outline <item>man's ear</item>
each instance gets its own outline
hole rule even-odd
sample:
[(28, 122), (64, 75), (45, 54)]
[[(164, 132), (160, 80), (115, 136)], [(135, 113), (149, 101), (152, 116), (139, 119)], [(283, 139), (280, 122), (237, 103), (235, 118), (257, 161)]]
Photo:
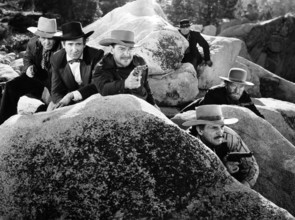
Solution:
[(65, 47), (65, 42), (63, 41), (61, 41), (61, 44), (64, 49)]
[(110, 45), (111, 50), (110, 51), (111, 54), (115, 53), (114, 52), (114, 46)]
[(199, 135), (202, 136), (203, 134), (203, 129), (202, 129), (198, 126), (196, 126), (196, 129)]

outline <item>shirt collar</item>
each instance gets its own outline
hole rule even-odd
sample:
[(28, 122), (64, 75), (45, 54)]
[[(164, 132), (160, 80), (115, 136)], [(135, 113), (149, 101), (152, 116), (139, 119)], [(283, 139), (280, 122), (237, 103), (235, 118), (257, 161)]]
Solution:
[[(73, 59), (71, 58), (70, 58), (67, 54), (66, 57), (67, 61), (69, 61)], [(83, 52), (82, 55), (77, 59), (83, 59)]]

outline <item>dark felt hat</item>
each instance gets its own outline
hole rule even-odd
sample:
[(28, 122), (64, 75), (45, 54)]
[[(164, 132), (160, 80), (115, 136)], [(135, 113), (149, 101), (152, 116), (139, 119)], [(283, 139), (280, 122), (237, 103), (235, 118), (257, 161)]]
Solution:
[(90, 35), (94, 33), (94, 31), (91, 31), (87, 33), (84, 33), (82, 29), (82, 26), (80, 22), (68, 22), (70, 23), (63, 24), (61, 28), (62, 30), (62, 34), (58, 33), (54, 36), (62, 40), (73, 40), (84, 37), (86, 38), (90, 36)]
[(189, 23), (191, 22), (187, 19), (182, 19), (179, 23), (179, 27), (182, 28), (190, 27), (192, 24), (193, 23)]

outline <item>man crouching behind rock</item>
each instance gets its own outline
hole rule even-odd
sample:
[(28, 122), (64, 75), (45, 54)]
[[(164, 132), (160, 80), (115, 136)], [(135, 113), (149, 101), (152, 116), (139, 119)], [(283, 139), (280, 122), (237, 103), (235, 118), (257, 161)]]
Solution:
[(134, 54), (134, 47), (139, 46), (134, 43), (134, 34), (132, 31), (122, 30), (113, 30), (111, 33), (111, 38), (107, 39), (104, 39), (99, 42), (101, 46), (111, 46), (111, 52), (106, 55), (101, 61), (99, 66), (95, 70), (93, 82), (100, 93), (104, 96), (108, 95), (123, 94), (131, 94), (136, 96), (145, 100), (156, 107), (155, 102), (148, 83), (148, 68), (143, 58)]

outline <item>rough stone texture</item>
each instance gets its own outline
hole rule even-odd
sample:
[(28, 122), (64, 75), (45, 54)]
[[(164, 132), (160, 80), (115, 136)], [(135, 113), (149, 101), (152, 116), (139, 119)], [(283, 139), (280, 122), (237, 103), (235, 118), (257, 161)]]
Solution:
[(270, 98), (258, 98), (260, 99), (255, 99), (254, 102), (258, 108), (260, 112), (264, 115), (268, 122), (272, 124), (281, 134), (295, 146), (295, 104)]
[(216, 36), (217, 29), (216, 26), (212, 25), (207, 25), (209, 26), (205, 26), (202, 32), (203, 34), (211, 36)]
[[(288, 210), (291, 214), (295, 215), (295, 204), (294, 206), (295, 193), (293, 187), (295, 183), (295, 147), (273, 126), (269, 123), (275, 123), (277, 128), (282, 131), (286, 131), (288, 137), (291, 133), (289, 130), (281, 128), (283, 121), (277, 114), (274, 118), (268, 118), (274, 116), (274, 114), (266, 113), (272, 111), (272, 109), (267, 107), (259, 108), (265, 114), (266, 120), (261, 119), (248, 109), (236, 106), (229, 106), (223, 105), (222, 107), (225, 118), (230, 118), (234, 117), (239, 119), (239, 122), (230, 126), (234, 130), (240, 135), (251, 151), (253, 151), (258, 164), (260, 168), (259, 176), (256, 184), (254, 187), (255, 190), (276, 204)], [(171, 120), (184, 130), (188, 128), (181, 125), (183, 122), (195, 116), (195, 111), (189, 111), (175, 115)], [(271, 102), (268, 100), (260, 99), (265, 102)], [(294, 108), (292, 112), (294, 113)]]
[[(252, 152), (253, 151), (258, 164), (260, 168), (260, 172), (258, 180), (254, 188), (256, 190), (264, 196), (276, 204), (288, 210), (291, 214), (295, 215), (295, 193), (294, 189), (295, 181), (295, 146), (290, 143), (282, 134), (269, 123), (257, 116), (248, 109), (236, 106), (223, 106), (223, 109), (225, 117), (235, 117), (239, 119), (239, 122), (231, 126), (242, 138)], [(269, 119), (266, 113), (266, 120), (268, 120), (272, 123), (274, 119)]]
[(284, 78), (290, 81), (295, 82), (295, 77), (294, 73), (295, 69), (295, 60), (294, 56), (295, 46), (295, 20), (294, 15), (288, 14), (287, 15), (278, 17), (267, 21), (256, 24), (244, 24), (235, 26), (224, 30), (222, 36), (237, 37), (245, 41), (250, 55), (253, 61), (271, 72)]
[(204, 36), (211, 46), (210, 48), (211, 58), (213, 62), (213, 67), (205, 67), (200, 74), (199, 81), (199, 89), (208, 89), (214, 85), (219, 84), (222, 80), (218, 76), (228, 76), (228, 72), (235, 62), (235, 60), (241, 49), (242, 41), (238, 39), (233, 38), (215, 37)]
[[(290, 102), (295, 103), (295, 83), (289, 81), (272, 73), (260, 66), (248, 60), (241, 57), (237, 57), (236, 62), (237, 65), (243, 65), (245, 69), (248, 69), (248, 73), (250, 73), (250, 78), (259, 78), (260, 85), (260, 89), (261, 97), (278, 99), (281, 100)], [(251, 91), (252, 88), (249, 88), (250, 94), (259, 97), (254, 94), (258, 94), (257, 87), (253, 87), (253, 89), (255, 90)], [(254, 83), (258, 84), (257, 80), (255, 80)]]
[(149, 83), (155, 97), (157, 97), (157, 103), (161, 106), (176, 106), (181, 105), (195, 99), (199, 91), (198, 88), (198, 81), (196, 73), (192, 65), (188, 63), (184, 63), (180, 68), (175, 71), (171, 71), (171, 72), (164, 75), (158, 76), (150, 76)]
[(13, 212), (31, 217), (38, 216), (42, 218), (44, 213), (57, 217), (63, 213), (72, 219), (105, 219), (110, 218), (119, 212), (123, 212), (126, 219), (137, 219), (144, 216), (157, 218), (178, 219), (200, 218), (209, 219), (295, 219), (285, 210), (278, 207), (254, 191), (238, 183), (226, 172), (224, 167), (214, 153), (194, 138), (181, 130), (155, 108), (142, 100), (130, 95), (118, 95), (106, 97), (93, 96), (85, 101), (73, 106), (69, 106), (49, 113), (38, 114), (31, 116), (13, 117), (0, 126), (0, 165), (1, 169), (0, 178), (0, 212), (7, 215)]
[(5, 82), (14, 78), (20, 75), (10, 66), (9, 65), (0, 63), (0, 83), (1, 81)]

